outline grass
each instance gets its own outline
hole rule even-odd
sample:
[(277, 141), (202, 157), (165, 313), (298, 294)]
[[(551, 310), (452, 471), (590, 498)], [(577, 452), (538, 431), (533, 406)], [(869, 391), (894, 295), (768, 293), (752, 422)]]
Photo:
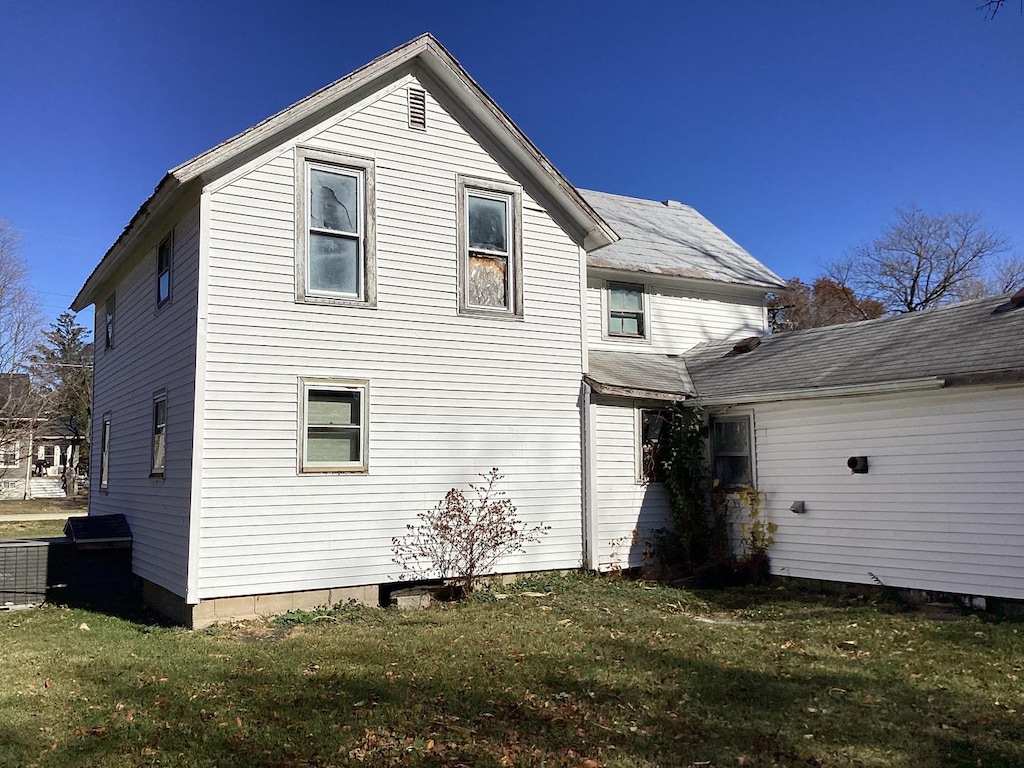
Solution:
[(44, 514), (65, 515), (75, 512), (85, 512), (88, 508), (87, 498), (83, 496), (73, 499), (42, 499), (20, 500), (0, 500), (0, 521), (6, 515), (37, 514)]
[(510, 589), (504, 600), (488, 594), (457, 605), (410, 612), (348, 606), (329, 612), (295, 612), (273, 622), (233, 623), (194, 632), (61, 607), (0, 615), (0, 713), (0, 766), (317, 766), (374, 765), (447, 766), (915, 766), (1007, 766), (1024, 764), (1024, 703), (1018, 678), (1024, 664), (1024, 624), (967, 617), (939, 623), (915, 613), (889, 613), (865, 600), (843, 599), (783, 588), (700, 594), (622, 581), (572, 576), (535, 580)]
[(27, 538), (56, 537), (63, 536), (63, 529), (67, 519), (28, 521), (16, 521), (4, 522), (0, 515), (0, 540), (6, 540)]

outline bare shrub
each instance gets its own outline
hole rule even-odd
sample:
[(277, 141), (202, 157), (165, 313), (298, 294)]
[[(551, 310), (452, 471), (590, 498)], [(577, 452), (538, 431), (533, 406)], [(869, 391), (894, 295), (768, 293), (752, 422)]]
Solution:
[(525, 545), (539, 540), (551, 527), (543, 524), (529, 527), (517, 517), (516, 508), (497, 485), (503, 478), (496, 467), (481, 476), (483, 483), (469, 485), (472, 495), (468, 496), (457, 488), (452, 488), (432, 510), (418, 514), (419, 524), (408, 524), (406, 535), (392, 538), (393, 561), (406, 571), (401, 578), (441, 578), (454, 580), (466, 594), (470, 593), (482, 577), (493, 573), (497, 562), (502, 558), (525, 550)]

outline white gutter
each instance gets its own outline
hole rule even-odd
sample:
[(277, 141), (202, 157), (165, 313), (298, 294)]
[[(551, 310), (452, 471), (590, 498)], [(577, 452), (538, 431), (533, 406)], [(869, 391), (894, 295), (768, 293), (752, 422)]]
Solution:
[(945, 379), (940, 377), (927, 377), (902, 381), (817, 388), (783, 390), (765, 393), (726, 395), (711, 397), (697, 397), (702, 406), (734, 405), (769, 402), (817, 399), (837, 397), (879, 394), (936, 389), (941, 388), (945, 385)]

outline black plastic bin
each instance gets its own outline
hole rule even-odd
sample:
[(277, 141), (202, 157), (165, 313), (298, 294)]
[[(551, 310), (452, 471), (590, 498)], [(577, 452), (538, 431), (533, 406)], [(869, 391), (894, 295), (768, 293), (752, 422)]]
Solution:
[(132, 572), (132, 536), (128, 522), (123, 514), (113, 514), (70, 518), (63, 529), (71, 551), (68, 584), (68, 598), (93, 603), (118, 603), (137, 596), (137, 587)]

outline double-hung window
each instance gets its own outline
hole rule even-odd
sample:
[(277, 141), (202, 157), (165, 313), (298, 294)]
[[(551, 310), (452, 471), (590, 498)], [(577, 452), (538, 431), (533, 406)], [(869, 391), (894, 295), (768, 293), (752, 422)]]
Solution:
[(369, 383), (365, 380), (318, 379), (302, 379), (300, 383), (301, 395), (301, 442), (300, 471), (305, 473), (328, 472), (359, 472), (368, 470), (367, 446), (368, 394)]
[(750, 417), (746, 415), (713, 418), (711, 425), (711, 438), (713, 479), (723, 488), (740, 488), (754, 485), (753, 460), (753, 443)]
[(522, 198), (520, 189), (513, 185), (460, 176), (458, 180), (459, 274), (459, 310), (465, 314), (492, 314), (522, 316), (522, 242), (520, 229)]
[(162, 305), (171, 298), (171, 284), (174, 235), (173, 230), (160, 244), (157, 250), (157, 305)]
[(333, 153), (299, 148), (296, 157), (296, 188), (300, 191), (296, 209), (296, 294), (298, 302), (375, 305), (375, 296), (374, 174), (372, 161)]
[(100, 490), (107, 490), (109, 482), (109, 457), (110, 443), (111, 421), (111, 415), (108, 413), (103, 415), (100, 446), (101, 447), (100, 462)]
[(163, 477), (165, 470), (167, 419), (167, 401), (166, 392), (160, 392), (154, 395), (152, 415), (152, 438), (150, 477)]
[(641, 483), (664, 482), (663, 454), (667, 429), (667, 421), (668, 415), (667, 411), (641, 409), (639, 413), (640, 417), (640, 439), (639, 443), (640, 451), (640, 466), (639, 479)]
[(607, 327), (609, 336), (639, 338), (646, 338), (645, 305), (645, 292), (642, 284), (610, 282), (607, 289), (608, 305)]
[(115, 296), (112, 293), (105, 301), (104, 316), (105, 348), (110, 349), (114, 343)]
[(20, 453), (21, 447), (20, 443), (7, 443), (0, 450), (0, 468), (15, 468), (20, 466)]

